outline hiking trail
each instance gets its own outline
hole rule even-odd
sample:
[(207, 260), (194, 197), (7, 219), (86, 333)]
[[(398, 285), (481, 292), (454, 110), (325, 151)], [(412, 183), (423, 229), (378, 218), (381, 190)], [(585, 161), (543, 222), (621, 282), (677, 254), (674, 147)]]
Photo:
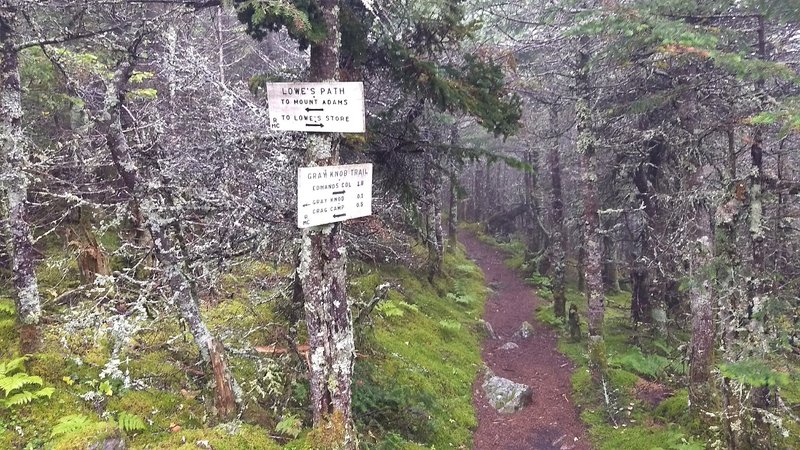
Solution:
[[(480, 241), (470, 232), (459, 232), (459, 240), (465, 247), (468, 255), (483, 271), (487, 284), (491, 289), (483, 317), (494, 329), (498, 339), (487, 336), (482, 343), (482, 360), (495, 375), (528, 385), (533, 389), (533, 399), (529, 405), (512, 414), (501, 414), (488, 403), (482, 387), (484, 375), (480, 373), (473, 386), (473, 398), (478, 418), (478, 426), (474, 434), (474, 450), (591, 450), (585, 426), (580, 420), (577, 408), (571, 398), (571, 383), (572, 363), (557, 350), (557, 333), (549, 327), (537, 321), (534, 312), (540, 301), (530, 286), (526, 284), (520, 275), (505, 265), (503, 252)], [(526, 339), (513, 335), (526, 320), (533, 326), (533, 335)], [(506, 350), (498, 348), (512, 341), (519, 347)]]

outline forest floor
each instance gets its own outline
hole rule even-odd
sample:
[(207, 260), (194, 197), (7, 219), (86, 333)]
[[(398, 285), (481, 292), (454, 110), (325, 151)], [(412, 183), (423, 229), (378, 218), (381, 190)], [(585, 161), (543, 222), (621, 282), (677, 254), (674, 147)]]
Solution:
[[(488, 368), (496, 375), (531, 386), (533, 390), (533, 402), (525, 408), (513, 414), (501, 414), (489, 405), (482, 388), (483, 376), (479, 376), (473, 387), (473, 397), (478, 419), (478, 426), (474, 436), (474, 450), (589, 450), (591, 446), (587, 438), (586, 428), (580, 419), (578, 409), (571, 399), (571, 375), (573, 366), (569, 359), (557, 350), (558, 333), (550, 327), (537, 321), (534, 312), (540, 301), (519, 274), (507, 267), (504, 261), (506, 255), (500, 250), (478, 240), (472, 233), (464, 231), (459, 234), (459, 240), (465, 246), (468, 256), (476, 262), (483, 272), (487, 283), (492, 290), (485, 309), (484, 318), (494, 329), (498, 338), (486, 337), (482, 344), (482, 358)], [(533, 335), (527, 339), (512, 336), (526, 320), (533, 326)], [(510, 350), (498, 350), (505, 342), (514, 342), (520, 347)]]

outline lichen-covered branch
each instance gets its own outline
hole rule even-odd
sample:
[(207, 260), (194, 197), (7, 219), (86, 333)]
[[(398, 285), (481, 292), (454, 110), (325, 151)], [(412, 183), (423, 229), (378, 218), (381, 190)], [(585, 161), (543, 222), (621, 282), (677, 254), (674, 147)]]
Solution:
[(38, 343), (38, 327), (42, 312), (40, 295), (36, 278), (34, 252), (31, 230), (27, 215), (27, 198), (28, 178), (24, 170), (29, 157), (26, 147), (22, 121), (23, 116), (18, 53), (15, 46), (18, 39), (18, 12), (14, 2), (9, 0), (1, 0), (0, 7), (0, 149), (2, 155), (0, 174), (0, 186), (4, 192), (5, 227), (8, 251), (12, 259), (13, 282), (16, 292), (17, 321), (20, 327), (20, 344), (22, 353), (31, 353)]

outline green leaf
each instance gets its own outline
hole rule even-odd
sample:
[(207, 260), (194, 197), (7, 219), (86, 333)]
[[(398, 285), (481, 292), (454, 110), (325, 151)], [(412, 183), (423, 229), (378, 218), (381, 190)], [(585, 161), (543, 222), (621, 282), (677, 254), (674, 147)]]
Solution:
[(292, 414), (288, 414), (283, 417), (278, 423), (275, 428), (276, 432), (290, 437), (295, 438), (301, 433), (302, 429), (302, 420), (297, 416)]
[(665, 370), (670, 364), (670, 360), (662, 356), (653, 354), (643, 355), (640, 349), (636, 348), (628, 351), (620, 355), (616, 355), (609, 358), (609, 365), (617, 367), (654, 379), (664, 374)]
[(124, 431), (129, 432), (144, 431), (147, 427), (144, 421), (139, 417), (133, 414), (128, 413), (123, 411), (119, 413), (117, 420), (120, 428)]
[(150, 79), (154, 77), (154, 73), (152, 72), (146, 72), (134, 71), (132, 76), (130, 78), (130, 82), (133, 83), (141, 83), (146, 80)]
[(55, 391), (56, 390), (52, 387), (47, 387), (35, 392), (34, 394), (36, 398), (45, 398), (45, 397), (49, 399)]
[(16, 312), (15, 307), (11, 304), (3, 302), (0, 302), (0, 313), (3, 314), (10, 316), (14, 316)]
[(143, 88), (141, 89), (136, 89), (129, 92), (127, 96), (130, 99), (137, 99), (152, 100), (157, 99), (158, 95), (158, 90), (151, 88)]
[(776, 371), (771, 368), (763, 361), (752, 359), (748, 359), (737, 362), (719, 365), (720, 373), (725, 377), (739, 382), (739, 383), (755, 387), (783, 387), (789, 384), (790, 378), (788, 374)]
[(57, 424), (53, 428), (51, 432), (51, 437), (54, 437), (82, 430), (96, 422), (81, 414), (77, 414), (75, 415), (70, 415), (60, 418)]
[(452, 332), (458, 331), (462, 328), (461, 324), (457, 321), (453, 320), (442, 320), (437, 323), (444, 329), (444, 330)]
[(382, 314), (385, 318), (396, 317), (401, 317), (405, 314), (398, 303), (392, 300), (386, 302), (380, 303), (375, 309)]
[(28, 385), (37, 385), (41, 386), (43, 382), (41, 378), (37, 376), (31, 376), (25, 373), (18, 373), (12, 376), (0, 378), (0, 388), (5, 392), (5, 396), (8, 397), (11, 392), (19, 389)]
[(0, 379), (5, 376), (14, 372), (22, 368), (24, 364), (29, 358), (26, 356), (22, 356), (9, 361), (5, 363), (0, 363)]
[(28, 391), (22, 391), (11, 396), (3, 400), (4, 405), (8, 408), (21, 405), (30, 403), (32, 401), (36, 398), (35, 394)]
[(105, 380), (99, 384), (98, 389), (99, 392), (106, 396), (113, 396), (113, 390), (111, 385), (109, 381)]

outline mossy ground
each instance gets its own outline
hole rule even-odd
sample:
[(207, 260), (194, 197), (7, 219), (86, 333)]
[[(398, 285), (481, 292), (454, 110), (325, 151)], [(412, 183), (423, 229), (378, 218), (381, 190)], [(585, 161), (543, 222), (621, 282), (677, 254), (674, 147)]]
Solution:
[(354, 281), (359, 292), (371, 292), (380, 280), (390, 280), (403, 288), (391, 292), (383, 305), (379, 305), (373, 326), (364, 335), (367, 352), (357, 363), (354, 407), (362, 427), (373, 427), (383, 432), (383, 439), (365, 443), (368, 448), (419, 448), (412, 441), (439, 448), (464, 448), (470, 445), (472, 430), (477, 424), (472, 402), (471, 386), (481, 365), (478, 321), (482, 314), (486, 293), (480, 270), (459, 251), (446, 255), (444, 274), (431, 284), (421, 279), (408, 267), (386, 267), (377, 272), (366, 272)]
[[(559, 341), (559, 350), (572, 360), (576, 367), (572, 377), (573, 399), (580, 409), (582, 420), (589, 425), (590, 438), (599, 450), (678, 449), (704, 449), (703, 438), (693, 437), (693, 426), (687, 413), (688, 403), (685, 391), (680, 391), (685, 370), (682, 353), (678, 351), (676, 337), (656, 337), (649, 332), (635, 329), (629, 321), (630, 293), (607, 294), (604, 337), (609, 368), (605, 387), (596, 385), (589, 372), (589, 361), (586, 339), (576, 342), (570, 339), (549, 305), (537, 310), (537, 317), (544, 322), (556, 325), (564, 331)], [(567, 292), (567, 302), (577, 306), (583, 320), (582, 329), (585, 333), (586, 302), (585, 295), (571, 287)], [(641, 386), (653, 386), (669, 398), (651, 403), (642, 392)]]
[[(56, 388), (52, 398), (34, 401), (0, 415), (0, 448), (74, 449), (107, 436), (122, 435), (131, 449), (197, 449), (197, 442), (206, 441), (215, 449), (310, 449), (305, 362), (290, 353), (272, 356), (253, 351), (254, 346), (285, 345), (290, 326), (284, 313), (294, 307), (285, 288), (292, 268), (259, 261), (244, 261), (222, 276), (215, 292), (203, 294), (203, 315), (213, 332), (221, 338), (229, 350), (229, 363), (244, 394), (244, 410), (240, 423), (218, 427), (208, 414), (206, 387), (191, 336), (178, 320), (176, 312), (155, 304), (147, 315), (120, 314), (116, 297), (100, 298), (96, 292), (80, 296), (63, 305), (51, 300), (80, 285), (74, 251), (54, 240), (45, 247), (46, 258), (38, 269), (46, 307), (40, 351), (31, 356), (27, 372), (42, 377), (44, 386)], [(371, 296), (376, 285), (389, 281), (397, 286), (360, 327), (353, 402), (364, 449), (468, 448), (476, 420), (471, 401), (471, 385), (480, 366), (478, 321), (486, 294), (481, 273), (459, 250), (446, 256), (443, 274), (430, 283), (421, 269), (350, 263), (349, 296), (360, 300)], [(0, 362), (17, 356), (17, 341), (11, 297), (0, 292)], [(50, 434), (62, 418), (74, 415), (86, 416), (88, 425), (74, 432), (56, 436)], [(298, 417), (302, 428), (297, 438), (282, 436), (274, 429), (283, 417)], [(116, 420), (123, 412), (140, 418), (146, 425), (144, 430), (122, 431)], [(135, 328), (127, 342), (118, 342), (114, 332), (122, 315)], [(115, 354), (122, 379), (111, 379), (103, 374)], [(101, 236), (103, 247), (118, 245), (118, 240)], [(302, 322), (295, 332), (299, 344), (305, 341)], [(417, 267), (425, 267), (421, 257)]]
[[(517, 241), (499, 242), (474, 226), (470, 229), (483, 241), (508, 252), (506, 263), (509, 267), (522, 271), (545, 304), (536, 311), (537, 319), (561, 331), (559, 350), (571, 359), (575, 365), (572, 380), (573, 391), (572, 398), (581, 411), (581, 418), (589, 427), (589, 434), (593, 444), (600, 450), (705, 449), (704, 436), (696, 439), (692, 434), (699, 432), (687, 414), (688, 402), (685, 389), (681, 390), (685, 373), (682, 352), (677, 350), (678, 343), (686, 340), (686, 336), (677, 331), (668, 336), (658, 336), (648, 331), (634, 329), (630, 322), (630, 293), (622, 292), (606, 295), (605, 346), (609, 369), (605, 387), (596, 383), (589, 373), (589, 358), (586, 339), (576, 342), (570, 339), (564, 323), (554, 315), (550, 302), (552, 298), (547, 280), (532, 271), (535, 265), (525, 261), (524, 247)], [(582, 331), (586, 333), (586, 297), (573, 287), (567, 290), (567, 303), (576, 305), (582, 318)], [(646, 401), (640, 393), (641, 385), (658, 386), (671, 396), (657, 404)]]

